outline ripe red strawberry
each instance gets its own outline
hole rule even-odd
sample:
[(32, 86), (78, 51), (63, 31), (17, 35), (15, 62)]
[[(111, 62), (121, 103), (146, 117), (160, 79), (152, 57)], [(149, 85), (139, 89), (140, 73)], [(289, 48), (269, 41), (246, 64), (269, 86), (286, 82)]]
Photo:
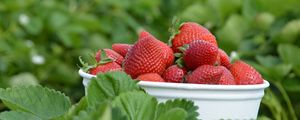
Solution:
[[(165, 60), (167, 65), (165, 66), (167, 67), (171, 66), (174, 62), (174, 58), (175, 59), (173, 50), (165, 43), (160, 41), (159, 42), (160, 45), (164, 51), (165, 54), (164, 58), (166, 58)], [(141, 32), (139, 38), (140, 39), (144, 39), (142, 38), (147, 37), (149, 33), (145, 32)]]
[(201, 40), (196, 40), (198, 41), (193, 41), (193, 42), (189, 44), (189, 46), (184, 53), (183, 58), (185, 64), (187, 68), (192, 69), (192, 70), (197, 68), (198, 66), (205, 65), (214, 65), (217, 59), (218, 52), (218, 48), (214, 45), (208, 42)]
[(222, 67), (220, 66), (204, 65), (203, 65), (195, 69), (190, 75), (189, 73), (186, 77), (186, 81), (189, 83), (204, 84), (218, 84), (218, 82), (220, 79), (222, 75), (223, 71)]
[(160, 75), (162, 74), (166, 67), (165, 57), (166, 57), (164, 50), (162, 49), (161, 42), (149, 33), (144, 31), (140, 33), (139, 40), (138, 40), (127, 54), (124, 61), (123, 66), (125, 72), (130, 75), (134, 78), (142, 74), (149, 73), (157, 73)]
[(173, 39), (171, 37), (172, 47), (173, 51), (176, 53), (180, 52), (178, 48), (179, 47), (183, 46), (184, 44), (188, 44), (195, 40), (204, 40), (208, 42), (213, 44), (213, 45), (217, 46), (217, 43), (214, 35), (211, 33), (204, 27), (196, 23), (192, 22), (186, 22), (182, 24), (179, 29), (180, 33), (175, 35)]
[(109, 62), (107, 63), (98, 65), (98, 66), (89, 70), (89, 73), (93, 75), (96, 75), (98, 73), (102, 73), (112, 71), (121, 71), (122, 69), (120, 65), (115, 62)]
[(224, 66), (228, 69), (230, 69), (231, 63), (230, 64), (230, 59), (226, 53), (227, 52), (225, 52), (221, 49), (219, 49), (218, 52), (219, 52), (218, 55), (218, 60), (217, 60), (220, 65)]
[(240, 60), (239, 60), (232, 64), (230, 70), (235, 79), (236, 83), (240, 85), (257, 84), (261, 84), (263, 83), (263, 79), (261, 75), (251, 66), (244, 62)]
[(223, 73), (219, 81), (218, 80), (218, 84), (225, 85), (235, 85), (236, 83), (234, 78), (230, 71), (226, 68), (222, 66), (220, 66), (222, 70), (223, 68)]
[(116, 52), (123, 56), (124, 57), (125, 57), (128, 51), (133, 45), (129, 44), (126, 44), (116, 43), (112, 45), (112, 49)]
[(162, 42), (159, 43), (161, 44), (163, 51), (164, 49), (165, 57), (163, 57), (167, 59), (165, 59), (166, 65), (166, 67), (168, 67), (172, 65), (173, 65), (175, 57), (174, 56), (173, 50), (166, 44)]
[(145, 81), (160, 82), (166, 82), (164, 80), (159, 74), (155, 73), (148, 73), (140, 75), (137, 77), (138, 80)]
[(176, 65), (173, 65), (171, 66), (165, 70), (165, 71), (162, 76), (166, 82), (168, 82), (181, 83), (183, 80), (184, 75), (188, 72), (183, 68), (181, 68)]
[[(124, 59), (124, 57), (123, 57), (119, 54), (116, 52), (110, 49), (104, 49), (105, 52), (108, 58), (110, 58), (114, 61), (120, 65), (121, 65)], [(101, 50), (100, 50), (96, 53), (95, 58), (98, 63), (101, 59)]]

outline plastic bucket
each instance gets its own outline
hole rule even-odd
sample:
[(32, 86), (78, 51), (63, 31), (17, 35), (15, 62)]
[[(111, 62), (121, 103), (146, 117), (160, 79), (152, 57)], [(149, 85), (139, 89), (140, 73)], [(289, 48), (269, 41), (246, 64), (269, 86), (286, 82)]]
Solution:
[[(194, 104), (199, 107), (198, 112), (200, 115), (199, 119), (208, 120), (231, 119), (235, 120), (236, 119), (256, 119), (258, 112), (261, 100), (264, 95), (264, 89), (269, 86), (269, 82), (265, 81), (263, 84), (249, 85), (212, 85), (198, 84), (176, 83), (171, 83), (140, 81), (138, 84), (149, 94), (156, 97), (160, 103), (170, 99), (181, 98), (185, 98), (194, 101)], [(86, 88), (89, 81), (95, 75), (88, 74), (79, 69), (79, 73), (83, 80), (83, 84)]]

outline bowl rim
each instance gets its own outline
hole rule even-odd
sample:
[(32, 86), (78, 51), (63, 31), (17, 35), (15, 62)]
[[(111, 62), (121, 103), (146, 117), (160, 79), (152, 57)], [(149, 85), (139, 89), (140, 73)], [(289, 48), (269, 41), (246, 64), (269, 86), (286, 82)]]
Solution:
[[(138, 83), (140, 86), (157, 88), (174, 89), (178, 89), (195, 90), (199, 89), (214, 90), (251, 90), (264, 89), (270, 86), (270, 83), (266, 80), (264, 80), (263, 84), (245, 85), (220, 85), (202, 84), (198, 84), (182, 83), (178, 83), (160, 82), (142, 81), (141, 81)], [(90, 79), (91, 78), (96, 76), (94, 75), (92, 75), (85, 72), (81, 69), (80, 68), (79, 73), (81, 77)]]

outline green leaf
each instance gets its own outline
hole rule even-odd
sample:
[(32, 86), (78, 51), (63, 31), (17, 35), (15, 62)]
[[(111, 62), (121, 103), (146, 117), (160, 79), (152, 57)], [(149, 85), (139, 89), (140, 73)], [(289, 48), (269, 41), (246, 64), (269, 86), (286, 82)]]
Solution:
[(217, 31), (216, 36), (218, 39), (218, 43), (219, 47), (226, 51), (230, 51), (237, 50), (243, 39), (243, 38), (249, 27), (247, 20), (243, 17), (239, 15), (235, 14), (229, 16), (224, 26)]
[(280, 58), (284, 61), (282, 62), (293, 64), (300, 64), (299, 62), (300, 60), (300, 56), (296, 55), (299, 53), (300, 53), (300, 49), (297, 47), (293, 45), (289, 44), (281, 44), (278, 46), (278, 50), (277, 48)]
[(300, 76), (300, 65), (293, 65), (293, 72), (298, 76)]
[(261, 13), (259, 13), (256, 17), (254, 23), (255, 21), (255, 27), (261, 30), (265, 31), (269, 30), (271, 26), (275, 19), (275, 18), (272, 14), (265, 12)]
[(249, 20), (253, 20), (257, 13), (257, 10), (256, 5), (254, 0), (244, 0), (243, 2), (242, 13), (245, 18)]
[(288, 75), (291, 71), (292, 69), (292, 65), (288, 64), (278, 64), (271, 66), (265, 66), (264, 64), (260, 65), (253, 63), (255, 64), (250, 64), (254, 67), (260, 72), (258, 73), (261, 73), (264, 78), (265, 79), (271, 81), (280, 81), (284, 80), (284, 77)]
[(107, 100), (111, 100), (113, 99), (120, 94), (124, 92), (136, 90), (140, 90), (140, 88), (136, 83), (138, 82), (133, 80), (132, 81), (131, 77), (126, 74), (126, 73), (118, 71), (113, 71), (115, 72), (107, 72), (102, 74), (98, 74), (96, 78), (92, 78), (88, 86), (87, 91), (87, 100), (89, 105), (94, 105), (98, 103), (98, 102), (102, 102)]
[(27, 32), (33, 35), (37, 35), (42, 31), (43, 27), (42, 19), (41, 19), (37, 17), (33, 17), (28, 24), (25, 24), (24, 27)]
[(272, 120), (272, 119), (266, 116), (260, 116), (256, 119), (259, 120)]
[(63, 114), (65, 115), (61, 117), (60, 120), (72, 120), (73, 117), (77, 115), (82, 111), (87, 109), (88, 105), (87, 107), (87, 102), (85, 97), (83, 97), (79, 102), (74, 105), (71, 106), (71, 107), (66, 114)]
[(300, 19), (296, 19), (298, 20), (293, 20), (288, 22), (281, 30), (280, 32), (276, 34), (274, 38), (272, 40), (276, 43), (294, 43), (300, 36)]
[(261, 65), (268, 67), (270, 67), (280, 63), (280, 61), (278, 57), (274, 56), (269, 56), (271, 55), (265, 56), (258, 55), (257, 54), (256, 59)]
[(216, 25), (218, 21), (217, 16), (218, 18), (217, 14), (214, 14), (214, 12), (211, 7), (202, 3), (199, 3), (199, 1), (196, 2), (186, 7), (181, 13), (180, 17), (186, 21), (194, 21), (200, 23), (198, 24), (203, 24), (207, 23), (212, 24), (212, 26)]
[(300, 48), (296, 46), (289, 44), (280, 44), (278, 47), (277, 51), (278, 51), (280, 57), (285, 63), (293, 65), (293, 69), (296, 73), (296, 74), (300, 76), (300, 56), (296, 54), (300, 53)]
[(0, 89), (0, 98), (6, 106), (13, 110), (16, 110), (26, 112), (33, 114), (42, 119), (51, 119), (59, 116), (64, 114), (70, 107), (71, 103), (68, 97), (61, 93), (52, 89), (46, 88), (44, 88), (40, 86), (29, 86), (25, 87), (18, 87), (14, 88)]
[(153, 97), (141, 91), (131, 91), (133, 92), (129, 92), (123, 93), (114, 99), (116, 100), (113, 101), (113, 105), (118, 108), (120, 108), (121, 112), (126, 115), (129, 120), (154, 120), (156, 107), (157, 107), (157, 100)]
[(283, 82), (282, 83), (282, 84), (286, 91), (293, 92), (300, 92), (300, 86), (299, 88), (300, 84), (300, 83), (299, 79), (293, 78), (295, 79), (287, 79)]
[(180, 108), (184, 109), (187, 113), (186, 118), (186, 120), (197, 120), (197, 118), (199, 114), (197, 113), (198, 107), (194, 105), (194, 103), (192, 101), (184, 99), (177, 99), (173, 100), (169, 100), (164, 103), (160, 103), (158, 106), (157, 112), (157, 116), (160, 117), (161, 115), (174, 108)]
[(282, 117), (286, 119), (287, 119), (287, 112), (284, 112), (285, 110), (281, 103), (280, 102), (278, 96), (273, 93), (270, 89), (266, 89), (266, 92), (262, 100), (262, 103), (268, 107), (272, 114), (275, 120), (276, 119), (282, 119)]
[(66, 14), (65, 14), (62, 12), (53, 12), (49, 18), (50, 18), (49, 21), (49, 26), (54, 30), (58, 30), (62, 28), (62, 27), (66, 25), (69, 20), (69, 19)]
[(43, 120), (34, 115), (29, 113), (17, 111), (7, 111), (5, 112), (1, 112), (0, 115), (0, 119), (3, 120)]
[[(181, 108), (174, 108), (172, 109), (171, 109), (161, 114), (161, 116), (156, 120), (191, 120), (187, 118), (188, 114), (188, 112)], [(197, 120), (196, 118), (195, 120)]]
[(105, 48), (109, 48), (110, 47), (112, 43), (111, 42), (113, 41), (106, 39), (108, 38), (105, 38), (102, 34), (98, 34), (94, 33), (95, 34), (90, 34), (89, 41), (86, 43), (84, 44), (88, 44), (85, 46), (88, 46), (89, 49), (93, 50), (101, 48), (101, 49)]
[(225, 0), (227, 1), (221, 0), (210, 0), (208, 1), (207, 1), (209, 6), (210, 6), (214, 9), (215, 13), (213, 14), (217, 14), (219, 18), (221, 20), (221, 24), (225, 19), (225, 18), (232, 14), (236, 12), (241, 8), (242, 4), (242, 0)]
[[(299, 14), (299, 10), (298, 7), (300, 4), (300, 2), (297, 0), (284, 0), (286, 1), (278, 0), (255, 0), (256, 2), (256, 4), (259, 10), (264, 11), (270, 12), (271, 13), (277, 16), (280, 16), (285, 14), (289, 12), (290, 11), (298, 12)], [(270, 4), (271, 3), (273, 4)], [(275, 8), (277, 9), (274, 9)]]
[(98, 105), (89, 107), (86, 111), (81, 111), (78, 116), (74, 116), (73, 120), (126, 120), (125, 116), (121, 115), (119, 111), (116, 111), (116, 108), (112, 109), (110, 104), (109, 104), (105, 102)]
[(38, 85), (38, 81), (37, 79), (33, 74), (29, 73), (20, 73), (20, 74), (13, 76), (10, 81), (10, 85), (11, 87), (24, 86), (34, 85)]
[(112, 108), (112, 119), (115, 120), (127, 120), (127, 119), (126, 115), (123, 115), (120, 109), (116, 107)]

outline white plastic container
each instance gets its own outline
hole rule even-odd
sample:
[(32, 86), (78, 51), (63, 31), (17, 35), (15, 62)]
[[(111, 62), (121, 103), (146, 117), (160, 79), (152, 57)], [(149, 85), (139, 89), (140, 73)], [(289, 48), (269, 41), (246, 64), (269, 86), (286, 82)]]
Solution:
[[(180, 98), (185, 98), (194, 101), (195, 105), (199, 106), (198, 112), (200, 115), (199, 119), (208, 120), (230, 119), (235, 120), (243, 120), (256, 119), (258, 112), (261, 100), (264, 95), (264, 89), (269, 86), (269, 82), (265, 81), (263, 84), (251, 85), (210, 85), (198, 84), (176, 83), (150, 82), (146, 81), (140, 81), (139, 84), (146, 92), (155, 97), (161, 102), (165, 101), (169, 99)], [(79, 70), (80, 77), (83, 77), (83, 85), (86, 87), (91, 77), (95, 77), (80, 70)]]

